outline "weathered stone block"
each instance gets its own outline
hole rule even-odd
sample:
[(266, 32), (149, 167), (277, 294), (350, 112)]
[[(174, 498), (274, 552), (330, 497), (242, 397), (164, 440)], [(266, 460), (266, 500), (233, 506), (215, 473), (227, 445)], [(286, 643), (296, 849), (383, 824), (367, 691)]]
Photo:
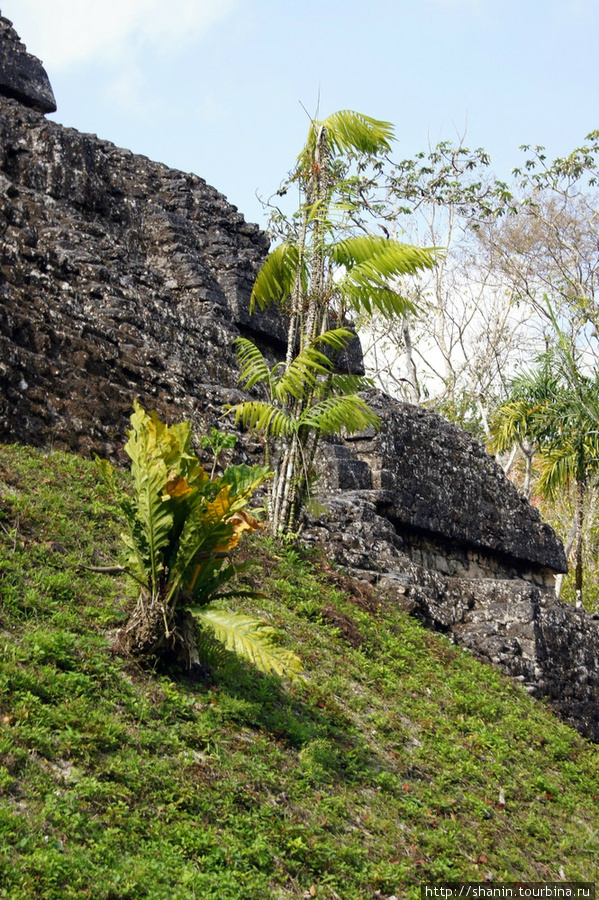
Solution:
[(15, 99), (44, 113), (54, 112), (57, 108), (53, 92), (47, 75), (40, 60), (28, 53), (12, 26), (11, 22), (0, 15), (0, 94)]

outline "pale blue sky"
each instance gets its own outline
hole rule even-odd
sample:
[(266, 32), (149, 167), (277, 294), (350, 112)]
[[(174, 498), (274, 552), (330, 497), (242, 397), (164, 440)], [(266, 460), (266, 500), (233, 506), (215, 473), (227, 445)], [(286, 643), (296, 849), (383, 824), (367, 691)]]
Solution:
[(250, 221), (265, 221), (254, 193), (271, 194), (290, 168), (305, 137), (308, 120), (301, 104), (315, 114), (319, 92), (322, 116), (345, 107), (394, 122), (398, 138), (395, 155), (401, 159), (432, 143), (466, 133), (466, 145), (484, 147), (492, 155), (497, 176), (506, 177), (521, 160), (520, 143), (544, 144), (552, 156), (569, 152), (599, 125), (599, 0), (348, 0), (344, 3), (308, 0), (102, 0), (0, 0), (1, 13), (11, 19), (29, 50), (44, 60), (59, 106), (53, 119), (185, 171), (194, 171), (226, 195)]

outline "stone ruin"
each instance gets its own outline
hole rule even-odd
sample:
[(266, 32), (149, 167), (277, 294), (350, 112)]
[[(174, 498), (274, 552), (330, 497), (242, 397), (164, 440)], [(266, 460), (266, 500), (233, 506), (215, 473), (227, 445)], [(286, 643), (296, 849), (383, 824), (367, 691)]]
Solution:
[[(119, 458), (134, 397), (169, 421), (191, 418), (201, 429), (219, 422), (225, 404), (241, 400), (233, 342), (239, 334), (251, 337), (275, 359), (285, 350), (285, 327), (274, 314), (248, 315), (252, 282), (268, 248), (267, 238), (200, 177), (174, 170), (44, 118), (57, 107), (43, 65), (26, 51), (8, 20), (0, 17), (0, 439)], [(331, 443), (324, 449), (323, 514), (306, 522), (303, 539), (323, 547), (328, 557), (381, 589), (409, 612), (520, 681), (533, 695), (547, 698), (559, 715), (591, 740), (599, 741), (599, 621), (582, 611), (554, 599), (554, 576), (567, 570), (562, 544), (479, 443), (435, 414), (374, 392), (369, 400), (383, 420), (382, 430)], [(260, 442), (239, 434), (238, 458), (256, 460)], [(358, 341), (344, 362), (351, 371), (361, 371), (361, 353)]]

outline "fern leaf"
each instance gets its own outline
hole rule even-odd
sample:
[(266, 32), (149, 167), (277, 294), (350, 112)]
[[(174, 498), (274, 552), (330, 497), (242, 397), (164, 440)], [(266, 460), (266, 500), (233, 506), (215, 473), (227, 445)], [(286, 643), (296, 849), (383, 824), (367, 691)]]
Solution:
[(277, 646), (276, 642), (278, 635), (275, 629), (258, 619), (239, 613), (233, 613), (211, 604), (207, 606), (191, 606), (187, 608), (197, 617), (202, 625), (210, 628), (227, 649), (246, 659), (261, 671), (267, 674), (273, 673), (294, 680), (302, 679), (302, 663), (293, 652)]

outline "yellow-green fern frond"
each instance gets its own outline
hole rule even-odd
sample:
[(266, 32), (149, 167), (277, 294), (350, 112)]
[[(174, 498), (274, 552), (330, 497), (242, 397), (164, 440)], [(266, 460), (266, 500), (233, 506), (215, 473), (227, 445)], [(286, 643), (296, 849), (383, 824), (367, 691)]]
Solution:
[(261, 620), (239, 613), (233, 613), (213, 605), (202, 607), (190, 606), (190, 610), (203, 626), (210, 628), (218, 639), (228, 649), (246, 659), (261, 671), (267, 674), (273, 673), (291, 680), (303, 680), (301, 660), (291, 651), (277, 645), (278, 634), (276, 630)]

